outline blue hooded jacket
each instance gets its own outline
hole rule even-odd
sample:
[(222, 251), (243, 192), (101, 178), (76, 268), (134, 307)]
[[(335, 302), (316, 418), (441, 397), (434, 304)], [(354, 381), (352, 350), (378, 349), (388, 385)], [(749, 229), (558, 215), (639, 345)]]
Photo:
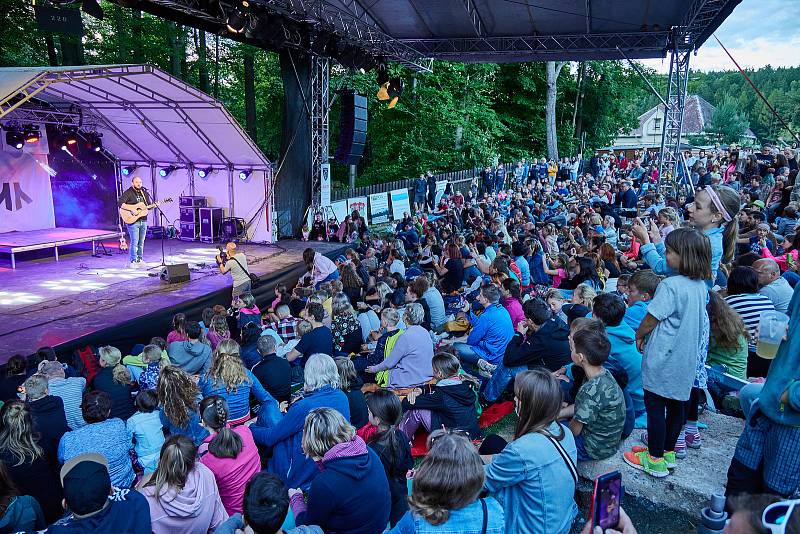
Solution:
[(625, 391), (630, 394), (636, 419), (635, 428), (646, 428), (646, 414), (643, 396), (643, 389), (641, 376), (642, 368), (642, 355), (637, 349), (635, 343), (635, 331), (623, 321), (617, 326), (606, 326), (606, 331), (611, 344), (611, 348), (608, 361), (624, 369), (627, 375), (628, 381)]
[[(800, 427), (800, 336), (793, 336), (798, 330), (800, 323), (800, 292), (796, 288), (790, 302), (788, 312), (790, 316), (788, 337), (781, 343), (775, 359), (771, 363), (763, 388), (758, 397), (758, 405), (761, 412), (772, 421), (779, 424)], [(788, 399), (786, 403), (780, 402), (784, 392), (788, 393)]]
[(633, 330), (635, 334), (647, 313), (648, 302), (642, 301), (638, 301), (627, 308), (622, 322), (626, 324)]
[(329, 386), (324, 386), (291, 405), (286, 414), (274, 425), (269, 426), (260, 413), (258, 421), (250, 427), (255, 443), (262, 448), (271, 449), (272, 455), (268, 464), (268, 470), (278, 475), (289, 488), (300, 488), (307, 491), (319, 470), (314, 461), (306, 457), (300, 446), (306, 417), (311, 410), (322, 407), (332, 408), (338, 411), (349, 421), (350, 417), (349, 402), (344, 392)]

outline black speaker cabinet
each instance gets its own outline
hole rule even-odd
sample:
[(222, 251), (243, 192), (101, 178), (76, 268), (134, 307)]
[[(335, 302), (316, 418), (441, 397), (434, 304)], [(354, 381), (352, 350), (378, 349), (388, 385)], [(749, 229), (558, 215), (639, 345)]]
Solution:
[(167, 265), (161, 268), (160, 278), (162, 281), (170, 284), (188, 282), (190, 279), (190, 273), (188, 264), (185, 263), (181, 264)]
[(348, 165), (354, 165), (358, 164), (363, 154), (367, 136), (368, 115), (367, 110), (367, 98), (352, 91), (342, 91), (341, 96), (340, 123), (340, 134), (335, 157), (336, 161)]

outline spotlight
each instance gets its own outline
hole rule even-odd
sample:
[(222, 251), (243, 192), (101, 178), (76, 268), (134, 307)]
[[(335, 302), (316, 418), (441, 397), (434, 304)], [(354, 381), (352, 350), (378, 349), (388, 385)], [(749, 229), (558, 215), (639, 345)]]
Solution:
[(14, 148), (19, 150), (23, 148), (24, 144), (24, 136), (22, 132), (18, 126), (9, 126), (7, 125), (3, 127), (6, 131), (6, 143)]
[(38, 126), (30, 125), (26, 125), (24, 128), (24, 134), (25, 142), (30, 144), (34, 144), (40, 142), (40, 131)]
[(86, 144), (88, 149), (95, 152), (99, 152), (103, 149), (102, 140), (102, 134), (97, 132), (87, 132), (85, 136), (87, 142)]
[(159, 175), (162, 177), (166, 177), (168, 176), (173, 172), (178, 169), (178, 167), (171, 165), (170, 166), (164, 167), (159, 169)]
[(197, 174), (200, 178), (204, 178), (208, 176), (213, 170), (213, 168), (212, 167), (209, 167), (205, 168), (201, 168), (197, 170)]
[(78, 140), (77, 129), (73, 126), (63, 128), (61, 139), (61, 150), (67, 149), (71, 150), (77, 148)]
[(227, 30), (233, 33), (243, 33), (247, 25), (247, 20), (250, 9), (250, 3), (246, 0), (242, 0), (241, 3), (234, 7), (233, 11), (231, 12), (226, 21), (226, 26)]
[(252, 171), (253, 170), (242, 170), (239, 172), (239, 176), (240, 180), (244, 181), (251, 175)]
[(136, 165), (129, 165), (131, 166), (127, 166), (123, 167), (121, 171), (124, 176), (127, 176), (133, 173), (140, 166)]

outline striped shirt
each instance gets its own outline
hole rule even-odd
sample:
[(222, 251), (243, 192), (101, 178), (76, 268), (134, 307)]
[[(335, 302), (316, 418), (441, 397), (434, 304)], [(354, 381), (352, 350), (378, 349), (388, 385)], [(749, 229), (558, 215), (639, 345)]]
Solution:
[(72, 431), (82, 427), (86, 424), (83, 418), (81, 408), (82, 399), (86, 384), (85, 378), (81, 377), (70, 377), (65, 379), (59, 378), (50, 378), (48, 384), (49, 394), (60, 397), (63, 401), (65, 414), (68, 425)]
[(742, 318), (748, 333), (748, 350), (755, 353), (757, 341), (756, 334), (761, 314), (766, 311), (775, 311), (774, 305), (770, 299), (763, 295), (755, 293), (756, 294), (738, 294), (725, 297), (725, 299), (728, 303)]

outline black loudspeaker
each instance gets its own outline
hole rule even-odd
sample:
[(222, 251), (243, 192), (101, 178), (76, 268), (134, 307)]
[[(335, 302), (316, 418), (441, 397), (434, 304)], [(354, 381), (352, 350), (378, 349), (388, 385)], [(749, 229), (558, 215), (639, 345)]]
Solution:
[(160, 278), (163, 282), (170, 283), (179, 283), (188, 282), (190, 279), (190, 274), (188, 264), (184, 263), (182, 264), (167, 265), (161, 268)]
[(367, 136), (367, 125), (368, 121), (367, 106), (367, 98), (352, 91), (341, 91), (340, 130), (339, 140), (334, 160), (347, 165), (354, 165), (358, 164), (363, 154)]

